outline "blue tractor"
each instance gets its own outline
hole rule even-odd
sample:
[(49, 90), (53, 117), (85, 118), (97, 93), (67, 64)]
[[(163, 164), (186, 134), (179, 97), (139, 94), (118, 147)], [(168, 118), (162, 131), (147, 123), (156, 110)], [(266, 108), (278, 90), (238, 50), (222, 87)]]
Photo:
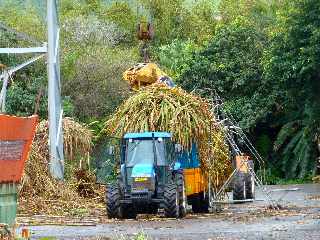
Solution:
[(180, 163), (176, 161), (176, 146), (172, 141), (172, 137), (170, 133), (164, 132), (146, 132), (142, 133), (128, 133), (124, 135), (121, 146), (120, 173), (117, 179), (117, 182), (106, 186), (106, 207), (108, 218), (135, 218), (138, 213), (157, 213), (159, 208), (162, 208), (166, 217), (178, 218), (186, 216), (186, 204), (187, 204), (183, 174)]

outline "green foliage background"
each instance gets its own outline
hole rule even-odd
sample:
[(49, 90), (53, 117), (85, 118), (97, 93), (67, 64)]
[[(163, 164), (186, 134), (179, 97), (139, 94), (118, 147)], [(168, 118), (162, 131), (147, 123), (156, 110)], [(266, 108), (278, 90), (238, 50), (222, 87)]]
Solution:
[[(137, 23), (141, 20), (151, 20), (155, 28), (155, 39), (151, 43), (152, 60), (158, 63), (175, 81), (179, 85), (189, 91), (205, 89), (216, 90), (225, 101), (225, 110), (233, 115), (250, 137), (267, 162), (272, 179), (289, 178), (304, 178), (315, 173), (318, 155), (320, 111), (319, 95), (320, 89), (320, 2), (316, 0), (218, 0), (214, 1), (204, 0), (197, 1), (169, 0), (104, 1), (100, 0), (60, 0), (61, 50), (61, 66), (64, 113), (83, 122), (91, 122), (95, 132), (99, 132), (100, 122), (113, 113), (118, 105), (131, 94), (126, 83), (122, 79), (123, 71), (142, 60), (139, 51), (140, 44), (136, 38)], [(20, 115), (28, 115), (34, 112), (35, 100), (40, 88), (44, 90), (40, 103), (39, 115), (46, 119), (47, 111), (47, 103), (46, 94), (47, 80), (44, 61), (40, 61), (15, 75), (8, 91), (7, 112)], [(5, 0), (0, 2), (0, 22), (1, 22), (42, 42), (46, 40), (45, 5), (42, 1), (17, 1)], [(35, 45), (27, 40), (22, 39), (9, 32), (0, 30), (0, 47), (29, 46)], [(11, 66), (19, 63), (31, 56), (1, 55), (0, 62)]]

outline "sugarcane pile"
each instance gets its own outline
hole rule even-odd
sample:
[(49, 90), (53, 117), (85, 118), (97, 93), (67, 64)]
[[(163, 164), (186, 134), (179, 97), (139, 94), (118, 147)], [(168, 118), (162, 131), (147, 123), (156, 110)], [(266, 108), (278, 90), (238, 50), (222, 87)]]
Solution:
[(80, 208), (89, 208), (93, 203), (91, 199), (86, 199), (79, 197), (79, 185), (81, 189), (80, 196), (83, 191), (83, 176), (80, 180), (77, 173), (85, 174), (84, 179), (92, 179), (84, 186), (89, 187), (89, 192), (95, 191), (94, 186), (95, 182), (92, 178), (93, 174), (84, 172), (85, 165), (88, 165), (90, 151), (92, 144), (92, 133), (87, 127), (69, 118), (64, 118), (63, 123), (64, 146), (66, 174), (69, 175), (67, 181), (63, 182), (59, 182), (52, 178), (48, 168), (49, 164), (48, 133), (48, 121), (44, 120), (39, 123), (28, 161), (26, 162), (25, 172), (21, 186), (20, 195), (20, 211), (26, 213), (44, 213), (57, 215), (64, 214), (69, 210), (75, 211)]
[(216, 120), (212, 112), (210, 111), (213, 106), (204, 99), (186, 92), (179, 87), (169, 88), (165, 85), (157, 83), (143, 88), (124, 102), (118, 109), (114, 115), (106, 122), (104, 130), (106, 134), (121, 137), (128, 132), (161, 131), (171, 132), (173, 135), (173, 140), (177, 143), (181, 144), (185, 149), (189, 149), (194, 142), (198, 147), (200, 157), (201, 167), (205, 173), (210, 174), (214, 188), (217, 189), (221, 186), (229, 175), (231, 167), (228, 148), (225, 142), (224, 134), (223, 130)]

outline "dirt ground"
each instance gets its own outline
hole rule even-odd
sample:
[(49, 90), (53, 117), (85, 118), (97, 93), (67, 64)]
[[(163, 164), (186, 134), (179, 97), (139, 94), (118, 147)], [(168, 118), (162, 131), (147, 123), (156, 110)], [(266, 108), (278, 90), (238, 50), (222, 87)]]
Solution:
[(224, 205), (221, 213), (213, 213), (197, 215), (189, 213), (185, 219), (167, 219), (161, 216), (144, 215), (138, 216), (138, 220), (111, 220), (106, 218), (103, 211), (97, 211), (97, 215), (84, 217), (64, 218), (57, 216), (19, 216), (18, 219), (20, 226), (17, 230), (18, 234), (23, 227), (30, 229), (32, 234), (32, 239), (119, 239), (133, 238), (137, 235), (142, 232), (150, 239), (199, 239), (240, 240), (244, 239), (253, 240), (259, 239), (264, 240), (274, 239), (307, 240), (313, 240), (320, 239), (320, 184), (306, 184), (304, 185), (266, 186), (273, 200), (283, 208), (280, 210), (271, 210), (267, 207), (270, 203), (264, 193), (261, 189), (257, 189), (256, 201), (252, 203), (238, 204), (230, 204)]

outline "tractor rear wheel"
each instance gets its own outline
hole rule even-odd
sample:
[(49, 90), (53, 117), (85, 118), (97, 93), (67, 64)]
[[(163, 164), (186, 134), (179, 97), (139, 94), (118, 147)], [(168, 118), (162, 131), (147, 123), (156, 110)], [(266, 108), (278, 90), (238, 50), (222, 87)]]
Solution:
[(233, 200), (244, 200), (246, 199), (246, 195), (245, 180), (245, 174), (239, 171), (235, 177), (233, 191)]
[(119, 189), (117, 185), (116, 185), (111, 184), (106, 186), (106, 210), (108, 218), (117, 218), (119, 217), (120, 199), (120, 193)]
[(164, 193), (164, 209), (165, 217), (176, 218), (180, 217), (179, 216), (179, 196), (176, 184), (168, 184), (165, 186)]
[(179, 216), (182, 218), (186, 216), (186, 211), (187, 201), (185, 188), (184, 177), (182, 173), (178, 173), (176, 176), (177, 180), (176, 178), (178, 188), (179, 198)]

